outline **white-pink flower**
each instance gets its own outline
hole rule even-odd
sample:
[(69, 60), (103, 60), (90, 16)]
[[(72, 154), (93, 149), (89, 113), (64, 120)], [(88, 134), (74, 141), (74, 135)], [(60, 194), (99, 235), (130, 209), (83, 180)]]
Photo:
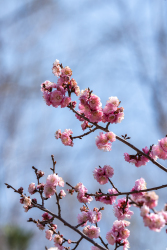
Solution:
[(89, 238), (93, 239), (94, 238), (98, 238), (100, 235), (100, 228), (98, 227), (92, 226), (90, 227), (89, 225), (83, 229), (83, 233), (89, 237)]
[(35, 183), (31, 183), (30, 185), (29, 183), (28, 191), (31, 195), (35, 193), (35, 188), (36, 190)]
[(50, 240), (51, 242), (52, 238), (53, 232), (52, 230), (49, 230), (45, 231), (46, 236), (45, 234), (46, 239)]

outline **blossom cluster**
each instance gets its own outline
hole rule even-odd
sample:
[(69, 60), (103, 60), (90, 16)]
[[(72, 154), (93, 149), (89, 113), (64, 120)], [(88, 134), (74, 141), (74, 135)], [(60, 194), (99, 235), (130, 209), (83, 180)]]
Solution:
[(94, 177), (97, 181), (98, 182), (102, 185), (106, 184), (108, 182), (108, 178), (111, 178), (114, 174), (114, 170), (111, 166), (107, 165), (103, 165), (105, 166), (102, 168), (95, 168), (94, 172), (93, 170), (93, 175)]
[[(47, 80), (43, 83), (41, 85), (41, 90), (43, 93), (43, 97), (47, 105), (49, 106), (51, 105), (56, 108), (59, 106), (61, 106), (61, 108), (67, 107), (71, 101), (71, 97), (69, 95), (69, 91), (70, 93), (74, 92), (77, 96), (80, 94), (80, 90), (74, 78), (70, 79), (72, 75), (72, 70), (67, 66), (63, 68), (63, 67), (59, 62), (59, 60), (56, 60), (53, 65), (52, 71), (58, 78), (57, 84), (49, 81)], [(66, 92), (67, 94), (69, 96), (66, 96)]]
[(56, 130), (55, 137), (57, 139), (59, 139), (60, 138), (62, 142), (65, 146), (73, 146), (73, 141), (71, 136), (73, 133), (71, 129), (65, 129), (65, 130), (62, 134), (60, 128), (57, 132)]
[(122, 107), (118, 108), (118, 107), (120, 103), (117, 97), (110, 97), (105, 106), (103, 110), (103, 115), (102, 120), (105, 124), (105, 122), (110, 122), (111, 124), (116, 123), (114, 124), (119, 123), (124, 119), (124, 112), (123, 114), (124, 108)]
[(84, 207), (85, 208), (80, 210), (82, 211), (81, 214), (78, 214), (78, 223), (81, 224), (82, 227), (87, 225), (88, 220), (89, 222), (94, 224), (100, 221), (102, 217), (102, 213), (100, 212), (98, 208), (94, 208), (92, 212), (92, 210), (89, 210)]
[(96, 137), (96, 145), (98, 148), (99, 149), (106, 151), (111, 151), (111, 148), (112, 144), (110, 144), (116, 140), (116, 137), (114, 133), (112, 132), (108, 132), (105, 134), (104, 135), (102, 131), (101, 133), (100, 131), (99, 136)]
[[(151, 149), (148, 149), (148, 147), (143, 148), (142, 150), (143, 152), (154, 160), (158, 160), (156, 159), (159, 158), (165, 160), (167, 159), (167, 137), (165, 137), (160, 140), (159, 139), (158, 145), (154, 145), (149, 148)], [(149, 162), (149, 159), (143, 155), (139, 154), (133, 155), (129, 155), (128, 153), (124, 153), (124, 157), (125, 161), (126, 161), (133, 164), (137, 167), (139, 167), (145, 165), (146, 165), (147, 162)]]
[(123, 220), (119, 220), (121, 221), (116, 220), (113, 224), (113, 226), (109, 232), (107, 233), (106, 238), (109, 244), (114, 245), (116, 243), (122, 244), (121, 243), (125, 246), (124, 247), (123, 249), (125, 250), (129, 247), (129, 243), (127, 239), (129, 237), (130, 233), (130, 232), (126, 227), (130, 225), (130, 222)]
[(77, 196), (78, 201), (82, 203), (90, 203), (93, 199), (92, 197), (86, 194), (88, 191), (88, 190), (82, 183), (78, 183), (75, 187), (75, 191), (78, 193)]

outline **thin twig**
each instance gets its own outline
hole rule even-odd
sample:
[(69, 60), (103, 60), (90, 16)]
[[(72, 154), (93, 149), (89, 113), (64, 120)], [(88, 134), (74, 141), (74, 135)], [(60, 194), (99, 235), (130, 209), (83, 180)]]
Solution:
[(99, 128), (95, 127), (94, 129), (89, 129), (91, 130), (86, 133), (82, 134), (83, 135), (73, 137), (71, 136), (72, 139), (77, 139), (75, 138), (83, 139), (81, 138), (93, 132)]

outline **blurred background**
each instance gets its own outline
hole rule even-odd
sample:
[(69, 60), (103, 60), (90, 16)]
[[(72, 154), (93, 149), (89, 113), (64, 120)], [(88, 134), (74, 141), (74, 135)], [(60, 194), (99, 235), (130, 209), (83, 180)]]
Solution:
[[(60, 140), (55, 140), (54, 136), (55, 130), (68, 128), (72, 129), (74, 136), (82, 134), (80, 123), (68, 109), (48, 107), (43, 100), (39, 85), (46, 80), (57, 81), (51, 70), (53, 62), (57, 59), (65, 66), (69, 66), (73, 71), (73, 76), (82, 90), (88, 87), (101, 98), (103, 107), (110, 96), (117, 96), (125, 110), (125, 119), (119, 124), (110, 126), (110, 130), (120, 136), (127, 133), (131, 138), (130, 142), (139, 148), (155, 144), (167, 134), (167, 11), (167, 1), (163, 0), (128, 1), (122, 0), (117, 1), (61, 0), (23, 0), (0, 0), (0, 122), (1, 126), (0, 139), (0, 250), (35, 250), (49, 248), (55, 244), (45, 239), (45, 232), (41, 232), (34, 224), (26, 222), (28, 218), (41, 219), (42, 212), (32, 208), (27, 214), (19, 203), (19, 196), (5, 186), (4, 181), (18, 188), (23, 185), (26, 194), (30, 183), (36, 181), (32, 166), (42, 170), (48, 175), (52, 166), (50, 154), (54, 154), (57, 163), (56, 170), (61, 177), (73, 185), (82, 182), (93, 193), (100, 187), (93, 177), (92, 172), (98, 166), (110, 165), (114, 168), (115, 174), (112, 181), (120, 191), (129, 191), (134, 185), (136, 179), (145, 178), (148, 188), (167, 183), (167, 174), (151, 163), (139, 168), (125, 162), (123, 156), (124, 152), (134, 154), (135, 152), (117, 140), (113, 145), (111, 152), (99, 151), (95, 144), (95, 138), (99, 132), (94, 133), (80, 140), (75, 140), (73, 148), (64, 146)], [(145, 249), (167, 249), (165, 227), (159, 234), (144, 227), (140, 212), (137, 208), (131, 208), (135, 213), (131, 220), (130, 230), (131, 234), (129, 238), (131, 248), (136, 250)], [(76, 226), (80, 206), (75, 197), (69, 195), (61, 201), (63, 217)], [(103, 220), (98, 224), (101, 228), (101, 234), (104, 238), (115, 220), (111, 206), (107, 206), (103, 212)], [(55, 220), (60, 232), (68, 239), (76, 240), (80, 237)], [(157, 210), (161, 210), (167, 201), (166, 190), (156, 191), (160, 198)], [(47, 207), (54, 212), (58, 212), (54, 199), (46, 203)], [(78, 249), (90, 249), (92, 245), (83, 240)], [(109, 189), (110, 184), (101, 187), (105, 193)], [(91, 203), (91, 209), (95, 206), (100, 207), (101, 203)], [(163, 165), (167, 167), (166, 161), (159, 161)], [(42, 177), (45, 183), (46, 177)]]

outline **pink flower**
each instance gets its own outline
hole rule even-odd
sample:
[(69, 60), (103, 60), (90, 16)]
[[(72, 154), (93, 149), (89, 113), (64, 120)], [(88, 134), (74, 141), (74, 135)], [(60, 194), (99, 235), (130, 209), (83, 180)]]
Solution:
[(54, 90), (55, 91), (51, 92), (51, 97), (50, 97), (52, 105), (54, 106), (52, 107), (59, 107), (57, 106), (61, 105), (61, 103), (63, 99), (64, 96), (63, 95), (61, 92), (62, 91)]
[(23, 202), (24, 205), (27, 206), (31, 206), (31, 199), (30, 198), (25, 196)]
[(61, 243), (62, 245), (63, 239), (60, 235), (56, 234), (53, 239), (55, 243), (60, 245)]
[(61, 104), (61, 108), (67, 107), (71, 101), (71, 97), (67, 97), (65, 96), (62, 101)]
[(132, 214), (133, 216), (133, 211), (129, 210), (130, 205), (131, 206), (128, 201), (126, 203), (126, 198), (123, 198), (118, 200), (118, 204), (114, 205), (114, 215), (119, 219), (117, 220), (122, 220), (126, 218), (130, 219), (131, 217)]
[(36, 187), (35, 188), (35, 183), (31, 183), (30, 185), (29, 183), (28, 191), (31, 195), (35, 193)]
[[(139, 179), (135, 181), (135, 185), (132, 189), (131, 192), (134, 191), (138, 191), (146, 189), (146, 183), (144, 179), (142, 178)], [(137, 193), (133, 193), (131, 196), (133, 200), (137, 202), (139, 200), (145, 195), (145, 192), (141, 192)]]
[(59, 180), (58, 184), (60, 187), (64, 187), (64, 181), (61, 176), (60, 178), (59, 176)]
[(81, 90), (80, 96), (79, 99), (82, 105), (86, 104), (89, 96), (89, 92), (88, 89), (84, 89), (86, 90)]
[(55, 132), (55, 138), (57, 139), (61, 138), (61, 130), (59, 128), (58, 131)]
[(72, 73), (72, 70), (68, 67), (70, 66), (68, 66), (64, 67), (61, 71), (61, 76), (64, 77), (62, 76), (67, 76), (71, 77)]
[[(102, 202), (103, 203), (109, 205), (107, 204), (112, 205), (116, 200), (117, 196), (102, 196), (100, 197), (95, 197), (95, 200), (98, 201)], [(108, 193), (111, 194), (116, 194), (117, 192), (114, 188), (112, 189), (108, 189)], [(98, 194), (100, 194), (99, 192)]]
[(96, 110), (100, 108), (99, 107), (103, 106), (102, 105), (100, 101), (100, 98), (97, 96), (93, 94), (90, 95), (92, 96), (88, 99), (88, 103), (90, 107), (92, 110)]
[(89, 225), (83, 229), (83, 233), (87, 236), (92, 239), (94, 238), (98, 238), (100, 235), (100, 228), (98, 227), (92, 226), (90, 227)]
[(104, 165), (103, 170), (104, 168), (105, 175), (109, 178), (111, 178), (114, 174), (114, 169), (109, 165)]
[(96, 137), (96, 144), (98, 148), (103, 150), (106, 151), (111, 151), (111, 142), (109, 142), (110, 140), (114, 141), (114, 133), (110, 132), (109, 132), (105, 134), (104, 135), (102, 131), (101, 133), (100, 131), (99, 136)]
[(88, 220), (88, 216), (89, 217), (87, 212), (83, 211), (80, 215), (79, 213), (77, 217), (78, 221), (78, 224), (80, 224), (84, 222), (85, 222), (85, 223), (81, 225), (81, 227), (86, 226)]
[(59, 180), (58, 174), (57, 176), (54, 172), (54, 174), (52, 174), (47, 177), (46, 184), (52, 186), (58, 186)]
[(140, 210), (141, 211), (140, 215), (143, 217), (147, 215), (148, 214), (150, 210), (148, 206), (144, 205), (143, 205)]
[[(102, 121), (103, 112), (100, 110), (94, 110), (96, 111), (92, 111), (87, 114), (87, 116), (91, 122), (96, 122), (97, 123), (101, 121)], [(84, 113), (86, 114), (85, 111)]]
[(79, 202), (84, 203), (89, 203), (94, 199), (90, 196), (85, 194), (89, 191), (88, 190), (82, 183), (78, 183), (75, 187), (75, 191), (78, 192), (77, 198)]
[(73, 148), (73, 142), (71, 138), (72, 133), (73, 134), (72, 130), (68, 129), (64, 129), (66, 130), (61, 134), (61, 139), (62, 143), (66, 146), (72, 146)]
[(45, 231), (46, 236), (45, 234), (46, 239), (47, 239), (51, 241), (52, 239), (53, 231), (49, 230)]
[(105, 176), (105, 172), (103, 168), (98, 168), (100, 169), (96, 168), (95, 169), (93, 172), (93, 175), (96, 180), (102, 185), (106, 184), (108, 182), (108, 178), (109, 177)]
[(144, 195), (144, 201), (145, 203), (150, 209), (156, 207), (158, 203), (158, 200), (159, 196), (153, 191), (149, 192)]
[(82, 130), (84, 130), (89, 127), (88, 122), (89, 121), (85, 121), (81, 124)]
[(65, 197), (66, 195), (65, 191), (64, 190), (60, 190), (60, 196)]
[(147, 214), (147, 215), (143, 217), (144, 225), (149, 227), (152, 230), (158, 232), (160, 232), (163, 227), (164, 227), (166, 222), (163, 215), (161, 214), (163, 213), (157, 213), (159, 214), (150, 213), (152, 214)]
[(54, 186), (52, 185), (46, 184), (44, 188), (44, 193), (46, 198), (51, 198), (51, 196), (53, 196), (55, 194), (56, 190)]
[(54, 75), (58, 77), (58, 75), (59, 77), (61, 73), (61, 69), (60, 65), (59, 60), (56, 59), (54, 63), (53, 62), (53, 66), (52, 71)]
[(42, 215), (43, 219), (44, 220), (50, 220), (52, 217), (46, 212)]
[(93, 170), (93, 175), (96, 180), (102, 185), (106, 184), (108, 182), (108, 178), (113, 176), (114, 172), (114, 170), (111, 166), (107, 165), (106, 165), (102, 168), (95, 168), (94, 172)]

